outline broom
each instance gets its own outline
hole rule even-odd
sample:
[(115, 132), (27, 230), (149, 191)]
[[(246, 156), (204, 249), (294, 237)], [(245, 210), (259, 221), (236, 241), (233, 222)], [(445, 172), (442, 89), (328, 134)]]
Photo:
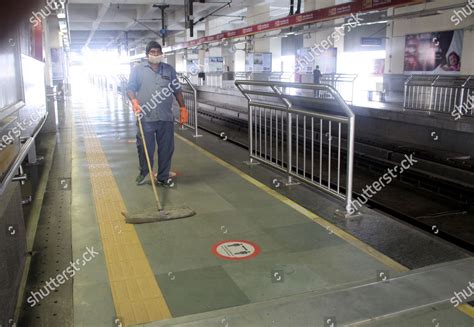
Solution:
[(149, 155), (144, 134), (142, 123), (140, 118), (138, 118), (138, 124), (143, 143), (148, 169), (156, 204), (156, 208), (146, 210), (139, 213), (134, 213), (122, 212), (122, 215), (125, 217), (126, 223), (133, 224), (139, 224), (157, 222), (190, 217), (196, 214), (194, 210), (186, 206), (170, 208), (165, 209), (161, 204), (155, 183), (155, 180), (152, 169)]

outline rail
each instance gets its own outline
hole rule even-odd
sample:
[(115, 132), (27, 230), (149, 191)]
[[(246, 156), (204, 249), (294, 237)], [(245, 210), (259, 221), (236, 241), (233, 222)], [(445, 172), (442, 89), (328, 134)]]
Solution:
[[(357, 74), (338, 74), (335, 73), (331, 74), (323, 74), (319, 83), (329, 85), (336, 89), (340, 94), (345, 101), (351, 104), (353, 103), (355, 82), (358, 76)], [(326, 92), (322, 94), (327, 94)]]
[(194, 137), (201, 137), (198, 130), (198, 107), (197, 94), (197, 90), (191, 82), (189, 78), (184, 74), (178, 74), (178, 78), (181, 84), (183, 96), (186, 105), (186, 109), (189, 117), (188, 122), (184, 124), (187, 127), (194, 129)]
[(205, 83), (206, 86), (217, 88), (222, 88), (223, 86), (223, 72), (208, 72), (206, 73), (205, 74), (206, 78)]
[[(339, 93), (332, 87), (328, 85), (316, 85), (312, 84), (239, 80), (234, 83), (248, 101), (248, 137), (250, 162), (256, 161), (286, 173), (289, 186), (293, 183), (293, 177), (345, 201), (345, 207), (348, 214), (351, 210), (353, 170), (355, 116)], [(325, 97), (328, 105), (337, 109), (337, 113), (316, 110), (319, 101), (311, 96), (292, 96), (284, 92), (290, 89), (299, 89), (312, 95), (317, 92)], [(343, 128), (346, 136), (345, 159), (343, 155)], [(343, 190), (343, 171), (345, 165), (345, 190)], [(311, 108), (311, 110), (302, 108), (301, 102), (305, 108)], [(332, 164), (333, 159), (336, 163)]]
[(404, 101), (403, 105), (404, 109), (420, 110), (423, 111), (452, 114), (456, 111), (463, 115), (466, 114), (474, 115), (474, 110), (473, 106), (474, 98), (474, 80), (471, 75), (467, 76), (419, 75), (411, 75), (406, 80), (404, 86)]
[(35, 132), (32, 136), (27, 138), (22, 144), (20, 150), (15, 159), (11, 165), (7, 173), (6, 173), (1, 181), (0, 188), (0, 197), (5, 191), (8, 186), (12, 181), (20, 168), (21, 165), (30, 151), (35, 145), (35, 140), (37, 136), (43, 127), (48, 117), (48, 113), (46, 112), (41, 122)]
[(235, 72), (235, 79), (237, 80), (241, 80), (246, 79), (244, 80), (253, 79), (253, 72), (247, 71), (243, 71), (241, 72)]

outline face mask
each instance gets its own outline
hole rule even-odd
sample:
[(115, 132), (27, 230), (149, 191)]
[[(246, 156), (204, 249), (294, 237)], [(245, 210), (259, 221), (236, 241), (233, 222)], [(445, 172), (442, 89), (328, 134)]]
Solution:
[(149, 55), (148, 58), (149, 63), (154, 64), (158, 64), (162, 62), (163, 60), (163, 56), (161, 55), (157, 56), (151, 55)]

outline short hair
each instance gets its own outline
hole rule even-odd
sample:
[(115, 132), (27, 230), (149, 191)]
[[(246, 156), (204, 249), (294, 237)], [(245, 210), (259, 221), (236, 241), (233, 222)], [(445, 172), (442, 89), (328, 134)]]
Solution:
[(147, 53), (147, 56), (151, 49), (152, 49), (156, 48), (160, 50), (161, 51), (162, 51), (162, 47), (161, 46), (158, 42), (154, 41), (150, 41), (146, 46), (146, 55)]
[(319, 69), (319, 65), (318, 66), (317, 64), (316, 69)]
[(460, 57), (455, 51), (451, 51), (453, 52), (449, 53), (448, 58), (449, 58), (454, 55), (457, 59), (459, 61), (460, 61)]

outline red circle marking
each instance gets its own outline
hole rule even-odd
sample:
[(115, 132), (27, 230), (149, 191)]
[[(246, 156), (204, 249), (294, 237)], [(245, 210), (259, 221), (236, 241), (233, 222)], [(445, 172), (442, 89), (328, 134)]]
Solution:
[[(243, 260), (252, 258), (258, 255), (261, 251), (260, 247), (256, 244), (252, 242), (250, 242), (246, 240), (226, 240), (221, 242), (220, 242), (212, 246), (212, 253), (218, 257), (227, 260)], [(254, 252), (247, 256), (243, 257), (231, 257), (220, 254), (217, 249), (222, 245), (226, 243), (237, 243), (235, 242), (243, 243), (249, 245), (250, 245), (254, 248)]]

